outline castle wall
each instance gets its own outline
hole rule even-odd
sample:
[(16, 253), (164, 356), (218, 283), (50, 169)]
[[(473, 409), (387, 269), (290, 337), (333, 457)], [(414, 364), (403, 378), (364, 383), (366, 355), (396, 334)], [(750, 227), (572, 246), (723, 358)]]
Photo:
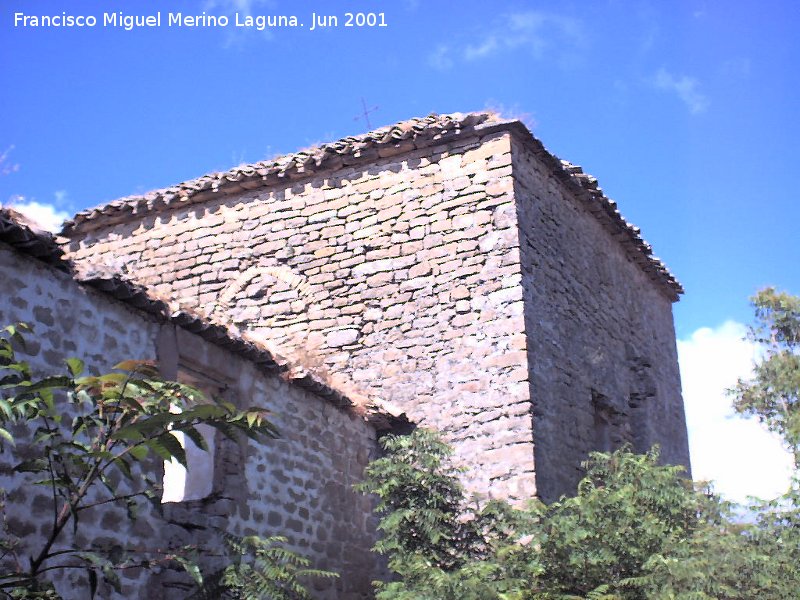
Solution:
[(78, 261), (101, 262), (119, 268), (160, 293), (201, 309), (225, 322), (230, 320), (329, 377), (343, 376), (337, 387), (349, 385), (402, 406), (412, 420), (444, 431), (455, 444), (457, 455), (469, 468), (465, 478), (470, 488), (513, 498), (531, 497), (535, 490), (525, 331), (519, 268), (519, 246), (514, 205), (509, 132), (495, 132), (414, 150), (412, 146), (393, 156), (376, 157), (376, 162), (317, 174), (280, 186), (226, 194), (224, 188), (195, 205), (142, 215), (141, 220), (101, 228), (76, 237), (70, 248)]
[(520, 232), (522, 275), (537, 466), (537, 483), (541, 497), (547, 502), (574, 488), (582, 474), (578, 466), (591, 450), (608, 450), (628, 441), (636, 452), (644, 452), (654, 443), (660, 444), (664, 463), (690, 465), (670, 300), (624, 252), (621, 245), (554, 175), (531, 144), (514, 137), (511, 147)]
[[(165, 504), (163, 519), (144, 504), (137, 522), (128, 521), (123, 509), (94, 509), (82, 516), (78, 535), (73, 541), (82, 549), (94, 544), (127, 544), (133, 547), (159, 548), (197, 542), (211, 549), (220, 547), (219, 535), (187, 528), (181, 524), (219, 527), (237, 534), (285, 535), (293, 547), (311, 559), (314, 567), (340, 572), (340, 580), (321, 582), (315, 592), (319, 599), (352, 599), (371, 598), (370, 581), (381, 576), (380, 563), (368, 552), (376, 537), (370, 500), (351, 489), (376, 451), (375, 430), (364, 421), (274, 375), (266, 374), (249, 362), (198, 337), (79, 284), (69, 276), (0, 243), (0, 324), (26, 321), (34, 326), (36, 335), (29, 335), (29, 361), (38, 372), (52, 374), (62, 368), (64, 357), (82, 357), (91, 373), (105, 372), (121, 360), (159, 358), (162, 368), (180, 373), (202, 371), (207, 380), (221, 385), (225, 398), (243, 405), (260, 405), (272, 409), (282, 437), (262, 444), (217, 441), (213, 475), (214, 499)], [(32, 455), (36, 450), (21, 445), (13, 454), (8, 446), (0, 458), (0, 486), (8, 492), (4, 512), (9, 531), (23, 540), (17, 554), (25, 561), (52, 521), (52, 507), (46, 487), (19, 484), (21, 476), (10, 471), (13, 459)], [(123, 572), (123, 594), (101, 589), (102, 598), (171, 598), (187, 579), (177, 571), (165, 570), (153, 578), (138, 568)], [(58, 583), (65, 598), (86, 597), (85, 574), (75, 569)]]

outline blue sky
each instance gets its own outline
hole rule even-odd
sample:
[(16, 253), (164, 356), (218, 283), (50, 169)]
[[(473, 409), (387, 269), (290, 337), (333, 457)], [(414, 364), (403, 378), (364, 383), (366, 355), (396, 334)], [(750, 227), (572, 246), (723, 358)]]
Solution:
[[(374, 127), (429, 113), (495, 109), (524, 120), (550, 151), (591, 172), (686, 287), (687, 293), (675, 308), (677, 336), (688, 344), (702, 327), (736, 342), (723, 324), (749, 322), (748, 296), (769, 283), (800, 294), (800, 270), (797, 248), (800, 117), (800, 4), (792, 2), (621, 1), (566, 2), (386, 1), (295, 2), (244, 0), (188, 2), (2, 0), (0, 18), (0, 152), (14, 146), (4, 164), (19, 168), (0, 178), (0, 202), (33, 203), (69, 213), (127, 195), (367, 130), (365, 119), (356, 120), (363, 101), (378, 108), (368, 116)], [(120, 10), (126, 15), (176, 12), (215, 15), (297, 15), (304, 27), (255, 31), (230, 25), (225, 28), (145, 28), (128, 31), (116, 27), (60, 28), (14, 27), (14, 14), (59, 15), (101, 15)], [(344, 28), (345, 12), (384, 12), (385, 28)], [(339, 27), (309, 29), (311, 13), (340, 16)]]

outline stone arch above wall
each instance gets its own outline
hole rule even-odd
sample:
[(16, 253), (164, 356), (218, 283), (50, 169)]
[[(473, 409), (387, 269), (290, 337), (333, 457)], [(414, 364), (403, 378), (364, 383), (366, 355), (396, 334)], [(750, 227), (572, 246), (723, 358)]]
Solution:
[(215, 314), (229, 313), (234, 322), (241, 325), (256, 323), (260, 326), (267, 327), (304, 321), (306, 311), (311, 301), (311, 291), (307, 278), (287, 265), (271, 264), (259, 264), (248, 267), (224, 286), (213, 310)]

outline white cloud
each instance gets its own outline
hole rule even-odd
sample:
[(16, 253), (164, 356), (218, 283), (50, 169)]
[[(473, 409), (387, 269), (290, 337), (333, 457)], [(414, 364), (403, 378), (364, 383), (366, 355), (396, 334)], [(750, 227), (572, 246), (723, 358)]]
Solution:
[(8, 175), (15, 172), (19, 170), (19, 165), (15, 163), (11, 163), (9, 157), (10, 154), (14, 148), (13, 145), (0, 152), (0, 175)]
[(439, 70), (447, 70), (453, 66), (454, 62), (450, 56), (450, 48), (444, 44), (440, 44), (429, 57), (428, 60), (429, 65)]
[(54, 193), (55, 204), (58, 206), (64, 206), (68, 201), (68, 192), (65, 190), (56, 190)]
[(746, 331), (744, 325), (729, 320), (716, 328), (700, 328), (686, 339), (678, 340), (678, 350), (689, 434), (693, 476), (697, 480), (713, 480), (715, 490), (731, 501), (744, 502), (748, 496), (774, 498), (788, 489), (792, 466), (792, 456), (782, 445), (779, 437), (767, 431), (755, 420), (736, 416), (725, 390), (733, 386), (739, 377), (748, 378), (757, 350), (753, 343), (743, 339)]
[(463, 52), (464, 58), (468, 60), (472, 60), (485, 57), (496, 52), (500, 47), (497, 40), (493, 35), (483, 40), (478, 46), (467, 45)]
[(708, 107), (710, 103), (709, 99), (699, 91), (699, 83), (696, 79), (686, 76), (676, 76), (661, 68), (656, 74), (652, 82), (655, 87), (662, 90), (675, 93), (678, 97), (687, 107), (692, 114), (698, 114), (705, 111)]
[(561, 63), (572, 62), (574, 50), (583, 45), (585, 37), (580, 20), (540, 11), (524, 11), (504, 15), (482, 29), (480, 34), (472, 37), (469, 42), (456, 43), (449, 47), (440, 44), (427, 60), (431, 66), (440, 69), (450, 68), (454, 62), (453, 55), (464, 61), (476, 61), (504, 53), (516, 51), (526, 51), (535, 58), (540, 59), (549, 54)]
[(531, 11), (509, 15), (506, 44), (511, 49), (527, 49), (536, 59), (548, 58), (554, 60), (562, 67), (575, 63), (579, 58), (580, 50), (585, 46), (587, 38), (582, 22), (577, 19), (554, 14)]
[(502, 31), (507, 48), (528, 48), (536, 58), (542, 58), (547, 50), (558, 48), (560, 52), (565, 48), (574, 48), (583, 45), (585, 38), (581, 22), (574, 18), (536, 11), (528, 11), (508, 15)]
[(11, 201), (10, 205), (13, 209), (21, 213), (36, 223), (43, 229), (53, 232), (57, 232), (61, 230), (63, 221), (69, 218), (70, 214), (57, 208), (53, 204), (41, 203), (33, 199), (29, 200), (19, 197)]

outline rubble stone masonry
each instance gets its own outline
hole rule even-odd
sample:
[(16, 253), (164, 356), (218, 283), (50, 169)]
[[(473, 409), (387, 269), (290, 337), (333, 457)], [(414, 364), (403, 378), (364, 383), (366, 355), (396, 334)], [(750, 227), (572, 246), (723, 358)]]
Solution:
[(629, 442), (636, 452), (646, 452), (654, 444), (660, 444), (665, 463), (689, 465), (688, 447), (670, 299), (627, 254), (621, 244), (546, 165), (547, 155), (521, 137), (512, 140), (514, 186), (521, 243), (521, 266), (533, 414), (533, 434), (540, 496), (547, 502), (574, 488), (582, 475), (580, 464), (591, 451), (607, 451)]
[(385, 144), (370, 156), (286, 177), (284, 182), (227, 184), (190, 195), (187, 202), (153, 202), (136, 214), (88, 219), (71, 230), (70, 254), (77, 262), (103, 263), (182, 303), (196, 307), (222, 322), (231, 322), (319, 370), (345, 376), (354, 387), (401, 406), (412, 420), (444, 431), (468, 470), (464, 479), (472, 490), (519, 500), (536, 494), (549, 500), (573, 488), (586, 452), (629, 440), (639, 448), (660, 441), (666, 460), (689, 465), (671, 314), (672, 297), (623, 249), (619, 235), (606, 229), (555, 173), (528, 132), (515, 122), (510, 125), (471, 129), (422, 144)]
[[(167, 548), (195, 542), (214, 550), (222, 541), (212, 530), (198, 531), (197, 526), (217, 527), (237, 534), (283, 535), (289, 538), (290, 545), (311, 559), (314, 567), (339, 572), (341, 579), (320, 581), (314, 593), (323, 600), (372, 598), (370, 581), (381, 576), (380, 561), (369, 551), (376, 538), (370, 499), (354, 491), (351, 486), (361, 479), (363, 468), (376, 452), (376, 431), (365, 421), (234, 354), (164, 320), (156, 318), (76, 282), (71, 276), (0, 243), (0, 324), (23, 321), (33, 325), (35, 332), (28, 342), (29, 362), (41, 374), (54, 374), (71, 355), (85, 359), (89, 373), (107, 372), (116, 363), (130, 359), (156, 359), (167, 376), (201, 372), (205, 382), (213, 382), (225, 398), (242, 405), (270, 407), (282, 437), (262, 444), (216, 440), (211, 498), (165, 504), (163, 518), (144, 505), (138, 521), (128, 521), (123, 508), (104, 507), (82, 515), (77, 538), (63, 541), (85, 549), (91, 544), (122, 545), (135, 548)], [(8, 492), (3, 514), (10, 533), (24, 540), (18, 556), (27, 557), (41, 540), (53, 518), (48, 488), (21, 483), (21, 476), (10, 471), (13, 460), (8, 446), (0, 461), (0, 486)], [(124, 571), (122, 596), (106, 588), (99, 594), (105, 598), (163, 598), (184, 597), (170, 587), (186, 584), (186, 576), (166, 569), (153, 578), (139, 568)], [(72, 570), (57, 584), (65, 598), (84, 597), (88, 587), (74, 583), (84, 575), (82, 570)], [(17, 453), (31, 452), (31, 448), (19, 447)]]

